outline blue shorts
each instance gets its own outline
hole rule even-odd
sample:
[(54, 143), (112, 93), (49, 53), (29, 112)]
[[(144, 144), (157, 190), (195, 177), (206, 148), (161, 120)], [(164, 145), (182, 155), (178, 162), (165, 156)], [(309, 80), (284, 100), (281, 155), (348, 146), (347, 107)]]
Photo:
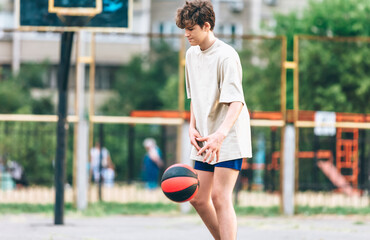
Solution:
[(240, 171), (242, 166), (243, 159), (241, 158), (242, 159), (231, 160), (218, 163), (217, 163), (214, 165), (209, 164), (205, 162), (197, 161), (195, 161), (194, 165), (194, 169), (204, 171), (214, 172), (214, 168), (216, 167), (220, 167), (234, 169)]

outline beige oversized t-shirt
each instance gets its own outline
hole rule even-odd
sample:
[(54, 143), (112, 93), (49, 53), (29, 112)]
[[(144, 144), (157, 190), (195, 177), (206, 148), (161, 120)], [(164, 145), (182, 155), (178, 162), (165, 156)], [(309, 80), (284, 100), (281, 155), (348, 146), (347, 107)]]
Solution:
[[(187, 97), (191, 100), (196, 123), (196, 128), (202, 137), (208, 136), (216, 131), (225, 119), (228, 108), (228, 103), (235, 102), (242, 102), (243, 106), (242, 110), (238, 118), (226, 137), (221, 147), (219, 162), (241, 158), (252, 158), (250, 123), (249, 113), (246, 106), (242, 86), (242, 70), (239, 56), (233, 48), (217, 38), (215, 42), (211, 47), (204, 51), (201, 50), (199, 46), (193, 46), (189, 48), (186, 54), (186, 64), (185, 68)], [(194, 160), (203, 160), (203, 156), (196, 156), (197, 150), (193, 146), (190, 158)], [(210, 163), (216, 165), (216, 158)]]

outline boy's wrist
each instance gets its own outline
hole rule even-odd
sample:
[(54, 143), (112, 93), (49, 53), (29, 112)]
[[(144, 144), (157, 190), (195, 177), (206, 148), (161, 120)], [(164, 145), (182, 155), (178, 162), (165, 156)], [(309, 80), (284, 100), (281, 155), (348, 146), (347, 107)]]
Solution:
[(228, 131), (222, 130), (218, 130), (216, 133), (222, 136), (223, 139), (225, 139), (228, 133), (226, 132)]

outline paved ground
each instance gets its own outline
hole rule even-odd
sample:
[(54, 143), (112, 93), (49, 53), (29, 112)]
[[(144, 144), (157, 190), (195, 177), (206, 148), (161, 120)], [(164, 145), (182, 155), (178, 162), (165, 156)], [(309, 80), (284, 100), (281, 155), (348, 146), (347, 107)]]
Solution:
[[(66, 216), (64, 226), (53, 226), (53, 216), (37, 215), (4, 215), (0, 217), (0, 240), (7, 240), (119, 240), (205, 240), (212, 239), (208, 232), (198, 217), (194, 215), (158, 216), (122, 216), (96, 217)], [(239, 226), (238, 233), (238, 240), (258, 239), (291, 240), (370, 240), (370, 216), (352, 216), (348, 217), (336, 216), (294, 217), (290, 218), (284, 217), (273, 217), (269, 218), (249, 217), (239, 217), (238, 222)]]

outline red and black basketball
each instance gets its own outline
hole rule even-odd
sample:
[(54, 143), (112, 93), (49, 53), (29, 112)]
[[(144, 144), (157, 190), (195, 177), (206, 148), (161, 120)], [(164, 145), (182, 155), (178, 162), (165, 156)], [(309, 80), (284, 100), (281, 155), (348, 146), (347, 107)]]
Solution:
[(198, 192), (199, 184), (199, 180), (196, 171), (191, 167), (185, 164), (175, 164), (167, 168), (162, 177), (161, 184), (162, 190), (167, 197), (171, 200), (177, 202), (183, 202), (191, 200)]

